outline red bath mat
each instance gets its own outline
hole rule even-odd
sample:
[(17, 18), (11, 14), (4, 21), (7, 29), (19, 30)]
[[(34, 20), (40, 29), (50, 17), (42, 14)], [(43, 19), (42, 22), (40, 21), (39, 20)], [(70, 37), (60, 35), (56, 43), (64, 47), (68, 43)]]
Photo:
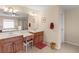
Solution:
[(45, 46), (46, 48), (46, 44), (45, 44), (41, 42), (38, 43), (34, 46), (40, 49), (44, 48)]

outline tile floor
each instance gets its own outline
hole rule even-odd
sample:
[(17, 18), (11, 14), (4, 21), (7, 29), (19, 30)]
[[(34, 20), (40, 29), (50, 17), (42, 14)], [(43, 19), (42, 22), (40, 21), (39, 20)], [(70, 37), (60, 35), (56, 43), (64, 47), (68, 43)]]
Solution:
[(56, 49), (52, 49), (49, 47), (48, 46), (42, 49), (37, 49), (39, 48), (33, 47), (33, 48), (28, 50), (27, 53), (79, 53), (79, 47), (77, 46), (72, 45), (67, 43), (66, 43), (62, 44), (62, 45), (61, 49), (57, 50)]

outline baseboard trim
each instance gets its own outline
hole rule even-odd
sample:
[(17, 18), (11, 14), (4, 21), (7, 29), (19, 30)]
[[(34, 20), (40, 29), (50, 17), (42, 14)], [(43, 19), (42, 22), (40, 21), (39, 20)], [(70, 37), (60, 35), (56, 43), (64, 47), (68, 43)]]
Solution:
[(73, 44), (71, 45), (79, 46), (79, 44), (68, 41), (63, 41), (66, 43)]

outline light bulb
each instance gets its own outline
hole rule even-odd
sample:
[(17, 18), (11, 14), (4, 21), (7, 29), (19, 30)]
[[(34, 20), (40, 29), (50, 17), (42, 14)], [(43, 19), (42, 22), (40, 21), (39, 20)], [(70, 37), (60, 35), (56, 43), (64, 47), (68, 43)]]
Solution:
[(9, 12), (13, 12), (13, 9), (9, 9)]
[(8, 11), (8, 8), (5, 8), (4, 11)]
[(18, 10), (13, 10), (14, 13), (18, 12)]

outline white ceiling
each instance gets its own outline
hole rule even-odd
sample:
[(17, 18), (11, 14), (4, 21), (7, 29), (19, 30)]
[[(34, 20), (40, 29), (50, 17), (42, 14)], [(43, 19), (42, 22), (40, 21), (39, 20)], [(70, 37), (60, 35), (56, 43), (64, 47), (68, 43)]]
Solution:
[(79, 5), (60, 5), (62, 9), (66, 10), (67, 9), (78, 8), (79, 8)]
[[(31, 8), (29, 9), (39, 10), (43, 10), (49, 7), (50, 6), (54, 6), (52, 5), (28, 5), (25, 7)], [(79, 8), (79, 5), (60, 5), (61, 8), (65, 10), (67, 9), (78, 8)]]
[(24, 5), (24, 7), (36, 10), (43, 10), (49, 7), (48, 5)]
[[(55, 5), (14, 5), (16, 6), (12, 5), (14, 6), (9, 5), (7, 6), (5, 5), (1, 6), (0, 4), (0, 9), (1, 13), (2, 11), (5, 7), (12, 7), (20, 11), (21, 12), (22, 10), (22, 12), (27, 10), (28, 9), (32, 9), (36, 11), (36, 10), (40, 11), (38, 10), (42, 10), (42, 11), (49, 8), (49, 7), (53, 7)], [(79, 5), (58, 5), (64, 10), (66, 10), (74, 8), (79, 8)], [(3, 13), (3, 15), (7, 15), (5, 14)]]
[[(18, 6), (12, 6), (12, 7), (17, 7), (18, 8), (18, 6), (21, 7), (22, 10), (25, 7), (26, 8), (34, 9), (34, 10), (43, 10), (51, 6), (52, 7), (53, 5), (18, 5)], [(72, 9), (72, 8), (79, 8), (79, 5), (60, 5), (60, 6), (62, 9)], [(0, 8), (2, 8), (5, 7), (5, 5), (2, 6), (2, 5), (0, 5)], [(10, 6), (10, 5), (9, 5)], [(23, 8), (22, 8), (23, 7)]]

